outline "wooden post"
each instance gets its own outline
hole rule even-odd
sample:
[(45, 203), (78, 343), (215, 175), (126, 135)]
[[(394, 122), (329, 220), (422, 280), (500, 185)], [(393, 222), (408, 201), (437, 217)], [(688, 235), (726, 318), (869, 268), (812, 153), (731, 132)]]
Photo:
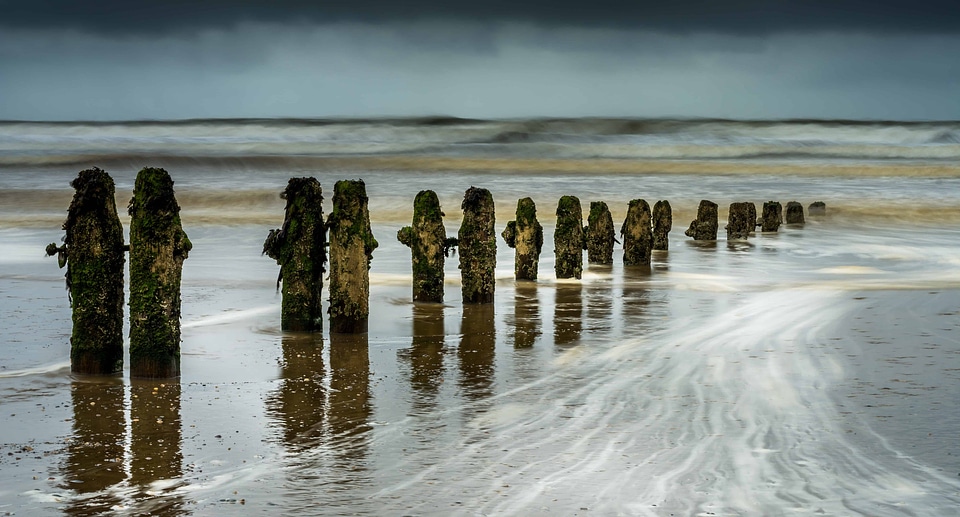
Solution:
[(652, 214), (653, 224), (653, 240), (652, 249), (659, 250), (665, 251), (669, 249), (669, 234), (672, 228), (672, 209), (668, 200), (659, 200), (654, 205)]
[(789, 201), (786, 206), (786, 224), (805, 224), (803, 205), (796, 201)]
[(543, 240), (543, 227), (537, 220), (535, 203), (531, 198), (527, 197), (518, 201), (515, 221), (508, 222), (506, 228), (501, 234), (509, 248), (516, 248), (515, 259), (515, 280), (536, 280), (538, 276), (539, 257), (542, 250)]
[(818, 201), (810, 204), (808, 208), (808, 212), (810, 216), (822, 216), (826, 214), (826, 205), (823, 201)]
[(463, 219), (458, 234), (463, 304), (482, 304), (494, 302), (496, 255), (495, 208), (493, 196), (487, 189), (471, 187), (466, 192), (462, 203)]
[(574, 196), (562, 196), (559, 202), (556, 213), (557, 217), (556, 228), (554, 235), (555, 252), (556, 256), (555, 271), (557, 279), (573, 278), (580, 279), (582, 274), (583, 250), (586, 244), (583, 231), (582, 212), (579, 199)]
[(651, 224), (651, 211), (648, 203), (642, 199), (634, 199), (629, 202), (627, 214), (621, 228), (624, 253), (623, 260), (624, 266), (649, 266), (651, 261), (653, 238)]
[(279, 197), (286, 200), (284, 223), (280, 229), (271, 230), (263, 246), (263, 254), (275, 259), (281, 267), (278, 283), (283, 281), (282, 301), (281, 328), (286, 331), (310, 331), (322, 329), (321, 293), (326, 260), (326, 229), (322, 207), (322, 189), (320, 183), (313, 177), (290, 178), (286, 188)]
[(379, 244), (371, 232), (365, 183), (361, 180), (342, 180), (335, 183), (332, 210), (328, 218), (330, 257), (330, 333), (365, 333), (368, 329), (369, 307), (369, 272), (372, 254)]
[(684, 234), (696, 240), (714, 241), (717, 239), (718, 225), (718, 205), (708, 200), (701, 200), (698, 209), (697, 219), (691, 222), (689, 227)]
[(612, 264), (615, 239), (615, 230), (610, 210), (605, 202), (591, 202), (588, 223), (585, 233), (588, 260), (589, 264)]
[(442, 219), (445, 214), (441, 210), (439, 199), (433, 190), (425, 190), (418, 193), (415, 199), (412, 225), (401, 228), (397, 234), (398, 240), (411, 249), (413, 284), (413, 301), (418, 302), (431, 302), (442, 303), (444, 296), (444, 262), (450, 248), (456, 245), (456, 239), (447, 239)]
[(736, 202), (730, 204), (728, 219), (728, 223), (726, 227), (727, 233), (727, 240), (746, 240), (753, 231), (756, 224), (756, 208), (753, 202)]
[(109, 174), (98, 168), (81, 171), (71, 184), (76, 191), (68, 211), (67, 221), (62, 225), (65, 233), (63, 246), (47, 245), (47, 256), (58, 255), (60, 267), (68, 266), (65, 277), (72, 308), (71, 371), (78, 374), (112, 374), (121, 372), (123, 365), (124, 265), (125, 251), (123, 231), (117, 212), (115, 201), (115, 185)]
[(782, 222), (782, 207), (779, 202), (769, 201), (764, 203), (761, 219), (758, 221), (757, 226), (760, 226), (762, 232), (777, 232)]
[(180, 340), (181, 278), (183, 262), (193, 246), (182, 228), (179, 214), (180, 208), (174, 195), (173, 182), (166, 170), (159, 168), (144, 168), (138, 173), (128, 211), (131, 217), (130, 244), (130, 344), (131, 376), (153, 378), (176, 377), (180, 375)]

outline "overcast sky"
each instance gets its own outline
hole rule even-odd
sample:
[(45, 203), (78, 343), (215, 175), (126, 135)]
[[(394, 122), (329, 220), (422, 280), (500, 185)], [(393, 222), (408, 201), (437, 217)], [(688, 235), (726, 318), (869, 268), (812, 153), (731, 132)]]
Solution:
[(159, 119), (209, 117), (320, 117), (442, 115), (480, 117), (573, 116), (910, 119), (960, 119), (960, 9), (955, 2), (860, 0), (769, 1), (639, 0), (546, 1), (499, 0), (465, 3), (437, 0), (356, 0), (340, 3), (286, 0), (129, 1), (0, 0), (0, 119), (70, 120), (87, 119)]

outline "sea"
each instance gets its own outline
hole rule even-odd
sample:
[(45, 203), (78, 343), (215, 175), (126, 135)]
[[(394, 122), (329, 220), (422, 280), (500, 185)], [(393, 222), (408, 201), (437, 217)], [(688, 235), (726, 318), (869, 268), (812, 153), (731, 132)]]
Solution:
[[(0, 121), (0, 515), (584, 515), (705, 516), (782, 515), (957, 516), (960, 507), (960, 122), (811, 120), (622, 119), (608, 118), (476, 120), (439, 117), (378, 119), (226, 119), (56, 122)], [(77, 376), (70, 372), (71, 309), (63, 271), (43, 248), (59, 242), (78, 171), (97, 166), (115, 178), (118, 213), (128, 232), (127, 206), (137, 172), (144, 167), (164, 167), (173, 178), (185, 231), (193, 243), (182, 280), (182, 373), (179, 379)], [(283, 223), (283, 192), (289, 177), (315, 176), (323, 186), (327, 214), (336, 180), (363, 179), (377, 247), (370, 265), (370, 329), (365, 335), (281, 331), (277, 263), (261, 254), (266, 234)], [(514, 281), (513, 250), (498, 239), (495, 302), (487, 305), (462, 304), (457, 254), (447, 257), (444, 304), (413, 303), (410, 252), (395, 236), (410, 221), (415, 194), (430, 188), (440, 197), (448, 237), (457, 235), (464, 191), (473, 185), (492, 191), (498, 234), (514, 217), (518, 199), (531, 196), (546, 234), (537, 282)], [(556, 279), (553, 239), (557, 201), (564, 195), (608, 203), (618, 229), (631, 199), (668, 200), (674, 208), (669, 250), (655, 252), (650, 267), (624, 267), (619, 245), (612, 265), (585, 264), (582, 279)], [(727, 240), (724, 228), (731, 202), (825, 202), (826, 213), (741, 240)], [(702, 199), (720, 205), (718, 241), (694, 241), (684, 235)]]

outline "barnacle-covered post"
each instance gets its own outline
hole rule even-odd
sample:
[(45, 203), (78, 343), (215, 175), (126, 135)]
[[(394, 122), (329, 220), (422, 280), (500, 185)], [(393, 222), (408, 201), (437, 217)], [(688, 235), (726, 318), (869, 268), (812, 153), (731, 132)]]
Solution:
[(58, 255), (60, 268), (67, 266), (66, 281), (71, 301), (73, 326), (71, 338), (71, 371), (80, 374), (111, 374), (121, 372), (123, 364), (124, 267), (125, 253), (123, 230), (116, 210), (114, 181), (108, 173), (98, 168), (82, 170), (70, 184), (76, 191), (68, 211), (67, 221), (62, 225), (65, 232), (62, 246), (48, 245), (46, 251), (48, 255)]
[(466, 192), (462, 203), (463, 217), (458, 235), (463, 303), (473, 304), (478, 303), (490, 303), (494, 302), (496, 255), (495, 207), (492, 195), (487, 189), (471, 187)]
[(418, 302), (443, 302), (444, 294), (444, 267), (445, 257), (451, 247), (456, 246), (456, 240), (447, 238), (442, 218), (444, 214), (441, 210), (439, 200), (435, 192), (431, 190), (419, 191), (414, 201), (414, 205), (412, 225), (401, 228), (397, 234), (398, 240), (411, 249), (413, 284), (413, 301)]
[(769, 201), (764, 203), (762, 211), (761, 219), (757, 222), (757, 226), (760, 226), (762, 232), (777, 232), (779, 227), (782, 223), (782, 206), (779, 202), (773, 201)]
[(176, 377), (180, 375), (180, 344), (181, 278), (183, 262), (193, 246), (182, 228), (179, 214), (180, 208), (175, 198), (172, 179), (163, 168), (144, 168), (138, 173), (128, 211), (131, 217), (130, 244), (130, 346), (131, 376), (153, 378)]
[(515, 280), (537, 280), (539, 259), (543, 243), (543, 229), (536, 216), (536, 206), (532, 198), (526, 197), (518, 201), (516, 213), (516, 220), (508, 222), (506, 228), (501, 234), (509, 247), (516, 249), (515, 260)]
[(786, 206), (785, 213), (786, 224), (805, 224), (803, 205), (796, 201), (789, 201)]
[(756, 222), (756, 208), (753, 202), (734, 202), (729, 206), (728, 223), (726, 227), (727, 235), (727, 240), (744, 240), (748, 238), (751, 232), (753, 232)]
[(709, 241), (714, 241), (717, 239), (718, 225), (718, 205), (708, 200), (701, 200), (698, 209), (697, 219), (693, 220), (684, 234), (696, 240)]
[(651, 211), (648, 203), (642, 199), (634, 199), (629, 202), (627, 214), (621, 228), (624, 252), (623, 261), (625, 266), (649, 266), (651, 262), (651, 255), (653, 239), (651, 224)]
[(579, 199), (574, 196), (562, 196), (559, 201), (556, 213), (557, 217), (556, 228), (554, 235), (555, 252), (556, 256), (555, 271), (557, 279), (573, 278), (580, 279), (582, 275), (583, 249), (587, 246), (583, 231), (582, 212)]
[(326, 230), (322, 207), (322, 187), (314, 177), (289, 178), (287, 187), (279, 196), (286, 201), (284, 222), (280, 229), (271, 230), (263, 246), (263, 253), (276, 261), (281, 266), (278, 283), (282, 281), (281, 329), (286, 331), (310, 331), (322, 329), (321, 293), (326, 260)]
[(604, 201), (591, 202), (588, 218), (588, 224), (585, 230), (586, 245), (589, 264), (613, 264), (613, 251), (615, 239), (615, 230), (610, 210)]
[(333, 207), (328, 219), (330, 258), (330, 308), (330, 333), (366, 333), (368, 328), (369, 306), (369, 271), (373, 251), (379, 246), (371, 231), (365, 183), (361, 180), (340, 180), (334, 186)]
[(664, 251), (669, 250), (669, 234), (672, 229), (672, 209), (668, 200), (660, 200), (655, 203), (652, 213), (653, 240), (652, 249)]

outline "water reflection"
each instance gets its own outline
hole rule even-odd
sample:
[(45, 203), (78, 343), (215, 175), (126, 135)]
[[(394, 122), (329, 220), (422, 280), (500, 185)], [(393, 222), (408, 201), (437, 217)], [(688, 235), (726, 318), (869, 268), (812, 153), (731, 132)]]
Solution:
[(423, 413), (435, 408), (437, 397), (444, 379), (444, 345), (445, 335), (443, 306), (439, 304), (415, 304), (413, 308), (413, 327), (412, 344), (408, 357), (410, 365), (410, 381), (414, 394), (413, 407), (414, 413)]
[(461, 340), (457, 351), (460, 369), (460, 389), (468, 399), (475, 400), (483, 399), (491, 395), (494, 371), (496, 336), (494, 304), (464, 304), (461, 325)]
[(649, 288), (649, 282), (652, 274), (648, 268), (632, 268), (624, 268), (624, 275), (621, 302), (623, 334), (628, 337), (644, 334), (649, 328), (651, 320), (650, 310), (651, 300), (654, 293)]
[(118, 377), (102, 377), (74, 380), (71, 385), (71, 396), (73, 408), (73, 432), (68, 445), (63, 475), (67, 484), (61, 488), (73, 490), (78, 496), (64, 511), (69, 515), (84, 516), (101, 514), (120, 502), (119, 497), (104, 490), (123, 481), (126, 476), (123, 466), (125, 434), (124, 389), (122, 378)]
[(131, 454), (130, 483), (137, 488), (143, 498), (138, 501), (136, 513), (152, 515), (179, 515), (185, 513), (183, 497), (173, 493), (183, 475), (181, 408), (181, 388), (178, 379), (161, 381), (146, 379), (132, 379), (131, 384)]
[(525, 348), (533, 346), (542, 333), (539, 306), (538, 292), (535, 283), (518, 282), (516, 288), (514, 299), (513, 319), (507, 321), (507, 328), (511, 329), (513, 346), (517, 348)]
[(605, 337), (613, 330), (613, 310), (614, 296), (612, 283), (608, 282), (592, 283), (586, 289), (585, 303), (586, 307), (585, 316), (586, 330), (595, 335)]
[(567, 345), (578, 342), (580, 338), (583, 324), (582, 315), (582, 287), (580, 283), (557, 283), (556, 292), (554, 318), (554, 345)]
[[(339, 464), (345, 472), (365, 470), (365, 464), (368, 454), (368, 445), (372, 407), (369, 382), (370, 373), (368, 345), (368, 334), (330, 334), (330, 385), (328, 423), (331, 435), (331, 445)], [(347, 474), (349, 483), (357, 480), (351, 475)]]
[(270, 399), (268, 412), (278, 419), (282, 427), (282, 438), (284, 443), (291, 452), (299, 452), (316, 444), (321, 437), (327, 393), (324, 383), (325, 373), (323, 353), (323, 336), (319, 333), (284, 334), (281, 342), (282, 354), (280, 375), (282, 380), (279, 389)]

